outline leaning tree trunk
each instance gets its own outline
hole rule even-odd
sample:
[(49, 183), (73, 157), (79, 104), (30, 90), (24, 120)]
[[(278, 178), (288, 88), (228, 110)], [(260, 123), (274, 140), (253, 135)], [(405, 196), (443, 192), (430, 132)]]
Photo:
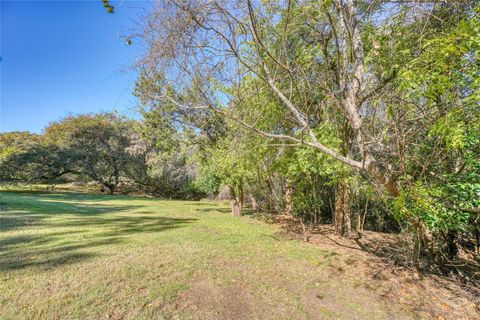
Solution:
[(335, 229), (335, 233), (341, 236), (345, 237), (350, 235), (351, 229), (350, 204), (349, 205), (350, 197), (350, 191), (348, 185), (344, 181), (340, 181), (337, 189), (335, 201), (335, 215), (334, 219)]
[(249, 196), (252, 210), (255, 212), (258, 212), (259, 211), (259, 207), (257, 202), (254, 196), (250, 192)]

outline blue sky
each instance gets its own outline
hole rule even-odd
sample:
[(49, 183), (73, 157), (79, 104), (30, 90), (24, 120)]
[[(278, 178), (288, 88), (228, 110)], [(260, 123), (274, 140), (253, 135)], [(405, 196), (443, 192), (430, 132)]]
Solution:
[(70, 113), (80, 113), (116, 110), (129, 116), (134, 116), (136, 101), (132, 94), (136, 74), (131, 67), (141, 52), (141, 46), (137, 44), (128, 47), (122, 37), (133, 33), (149, 4), (137, 1), (112, 1), (116, 8), (116, 14), (108, 14), (104, 9), (100, 0), (82, 1), (1, 1), (0, 124), (0, 132), (26, 130), (39, 133), (49, 122), (60, 119)]

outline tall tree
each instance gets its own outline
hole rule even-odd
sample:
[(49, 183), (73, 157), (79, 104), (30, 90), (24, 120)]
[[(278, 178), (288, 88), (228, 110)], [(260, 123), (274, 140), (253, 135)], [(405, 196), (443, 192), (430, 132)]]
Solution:
[[(452, 2), (424, 1), (355, 1), (351, 0), (305, 1), (224, 1), (161, 1), (151, 15), (145, 31), (145, 40), (150, 49), (142, 64), (146, 69), (163, 76), (161, 85), (145, 94), (159, 103), (172, 105), (181, 113), (194, 114), (200, 110), (211, 110), (224, 118), (231, 119), (265, 138), (309, 147), (337, 161), (384, 190), (387, 195), (402, 203), (399, 215), (421, 232), (429, 218), (421, 214), (421, 201), (439, 196), (415, 196), (419, 187), (426, 188), (447, 167), (439, 168), (438, 163), (449, 165), (444, 156), (456, 153), (455, 161), (460, 169), (463, 163), (469, 163), (467, 172), (476, 170), (472, 162), (465, 161), (459, 149), (453, 153), (452, 144), (465, 147), (460, 141), (476, 135), (477, 129), (462, 130), (462, 121), (456, 121), (455, 115), (464, 113), (473, 119), (477, 119), (478, 89), (478, 7), (475, 1)], [(337, 211), (344, 211), (337, 220), (345, 221), (341, 233), (349, 233), (349, 187), (340, 180), (337, 192)], [(266, 92), (270, 103), (265, 103), (246, 113), (241, 111), (252, 97)], [(442, 203), (442, 210), (452, 215), (470, 210), (474, 204)], [(276, 125), (263, 126), (262, 119), (277, 110)], [(327, 139), (333, 135), (342, 141), (340, 145), (331, 144)], [(478, 145), (478, 140), (472, 138), (468, 148), (473, 151)], [(427, 216), (440, 216), (430, 207)]]
[(67, 117), (60, 121), (50, 124), (45, 130), (45, 141), (47, 145), (56, 146), (62, 150), (67, 151), (73, 165), (72, 170), (79, 174), (85, 175), (97, 182), (100, 186), (111, 194), (113, 194), (120, 181), (121, 174), (124, 167), (129, 160), (130, 155), (127, 151), (130, 142), (127, 135), (128, 131), (128, 125), (125, 120), (113, 114), (86, 114), (88, 115), (71, 116)]

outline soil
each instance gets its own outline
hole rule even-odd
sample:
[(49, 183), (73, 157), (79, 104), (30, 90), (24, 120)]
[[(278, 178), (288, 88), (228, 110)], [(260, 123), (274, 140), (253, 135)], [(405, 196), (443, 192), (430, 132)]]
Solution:
[[(235, 261), (214, 261), (220, 278), (225, 278), (225, 273), (231, 272), (233, 284), (220, 283), (206, 274), (198, 273), (192, 280), (189, 289), (182, 293), (173, 309), (181, 312), (181, 318), (204, 319), (379, 319), (480, 319), (480, 287), (476, 281), (466, 282), (446, 276), (420, 271), (416, 268), (397, 264), (402, 254), (399, 236), (367, 231), (348, 238), (336, 236), (333, 227), (325, 225), (306, 229), (289, 217), (275, 222), (280, 231), (276, 236), (297, 241), (305, 241), (307, 245), (319, 246), (324, 250), (346, 258), (342, 264), (328, 263), (314, 270), (307, 266), (290, 262), (288, 267), (280, 263), (277, 264), (277, 273), (268, 275), (259, 272), (249, 262)], [(281, 290), (270, 290), (265, 294), (258, 293), (247, 280), (249, 276), (261, 282), (279, 283)], [(296, 272), (312, 280), (307, 284), (297, 279), (281, 277)]]

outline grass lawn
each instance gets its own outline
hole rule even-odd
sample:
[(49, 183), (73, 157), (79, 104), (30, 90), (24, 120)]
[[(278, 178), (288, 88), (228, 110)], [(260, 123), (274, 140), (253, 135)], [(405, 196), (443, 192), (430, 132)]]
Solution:
[(0, 198), (0, 319), (300, 319), (404, 319), (429, 317), (429, 313), (423, 313), (408, 304), (403, 304), (389, 293), (395, 288), (393, 283), (385, 281), (375, 283), (358, 268), (358, 259), (354, 255), (280, 237), (278, 228), (248, 217), (237, 218), (230, 216), (227, 206), (213, 202), (173, 201), (135, 197), (94, 195), (67, 193), (1, 192)]

